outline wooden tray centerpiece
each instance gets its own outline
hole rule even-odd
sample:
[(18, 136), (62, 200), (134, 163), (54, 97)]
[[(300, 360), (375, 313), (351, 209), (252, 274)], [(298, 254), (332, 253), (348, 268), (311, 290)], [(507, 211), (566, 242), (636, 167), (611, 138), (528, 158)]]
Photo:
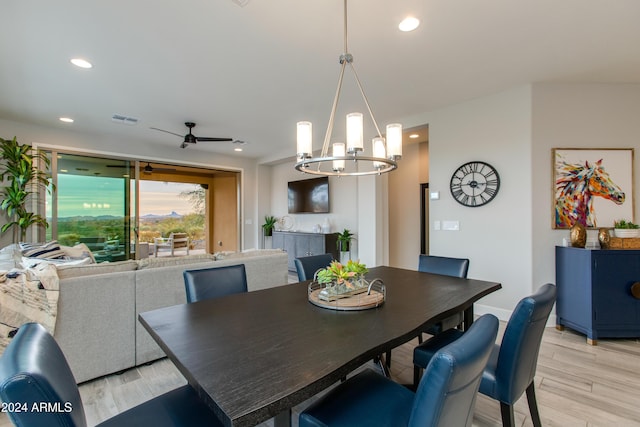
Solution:
[(364, 276), (368, 270), (364, 264), (350, 260), (346, 265), (334, 261), (325, 269), (316, 272), (313, 282), (308, 287), (308, 298), (311, 303), (320, 307), (338, 310), (361, 310), (378, 307), (385, 301), (385, 288), (381, 279), (375, 279), (369, 282)]

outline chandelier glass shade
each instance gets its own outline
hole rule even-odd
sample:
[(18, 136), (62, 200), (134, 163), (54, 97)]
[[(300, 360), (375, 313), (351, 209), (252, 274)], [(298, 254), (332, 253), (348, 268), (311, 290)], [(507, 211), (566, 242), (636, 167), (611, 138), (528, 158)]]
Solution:
[[(385, 136), (381, 133), (363, 88), (353, 64), (353, 57), (348, 51), (347, 16), (347, 0), (344, 0), (344, 53), (340, 57), (341, 70), (321, 152), (319, 157), (313, 157), (313, 127), (310, 121), (302, 121), (297, 123), (297, 162), (294, 168), (300, 171), (316, 175), (333, 176), (350, 176), (377, 175), (389, 172), (397, 168), (397, 161), (402, 157), (402, 125), (397, 123), (387, 125)], [(371, 156), (364, 156), (364, 122), (362, 113), (356, 112), (347, 114), (345, 142), (338, 142), (330, 143), (344, 76), (347, 65), (351, 70), (377, 133), (371, 141)], [(357, 166), (354, 171), (346, 168), (347, 162), (355, 162)]]

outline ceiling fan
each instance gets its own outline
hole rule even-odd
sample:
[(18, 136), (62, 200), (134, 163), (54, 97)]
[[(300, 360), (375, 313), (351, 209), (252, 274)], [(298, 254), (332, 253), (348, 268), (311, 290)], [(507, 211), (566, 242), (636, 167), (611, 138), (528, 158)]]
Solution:
[(148, 161), (147, 164), (144, 168), (142, 168), (143, 173), (148, 174), (150, 174), (155, 171), (176, 171), (176, 169), (170, 168), (162, 168), (152, 167)]
[[(142, 168), (141, 169), (142, 172), (146, 174), (150, 174), (155, 171), (157, 172), (160, 171), (176, 171), (176, 169), (172, 168), (166, 168), (152, 167), (149, 162), (145, 162), (148, 164)], [(107, 167), (112, 168), (127, 168), (130, 166), (124, 165), (106, 165)]]
[(233, 138), (215, 137), (199, 137), (192, 134), (192, 128), (197, 125), (193, 122), (185, 122), (185, 125), (189, 128), (189, 132), (185, 136), (176, 133), (161, 129), (153, 127), (149, 128), (155, 130), (156, 130), (185, 138), (180, 146), (182, 148), (186, 148), (188, 144), (194, 144), (200, 141), (211, 141), (218, 142), (233, 141)]

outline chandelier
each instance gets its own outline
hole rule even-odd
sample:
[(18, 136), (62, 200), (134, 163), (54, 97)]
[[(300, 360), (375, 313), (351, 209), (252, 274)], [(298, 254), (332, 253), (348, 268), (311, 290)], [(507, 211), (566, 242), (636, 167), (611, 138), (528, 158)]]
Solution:
[[(377, 175), (389, 172), (397, 168), (397, 161), (402, 157), (402, 125), (396, 123), (387, 125), (385, 138), (381, 132), (353, 64), (353, 56), (348, 52), (347, 15), (347, 0), (344, 0), (344, 53), (338, 58), (341, 66), (337, 87), (321, 152), (319, 157), (313, 157), (312, 150), (312, 123), (308, 121), (297, 122), (297, 162), (294, 167), (299, 171), (316, 175), (331, 176), (350, 176)], [(352, 71), (356, 82), (374, 126), (378, 135), (372, 139), (372, 156), (367, 156), (360, 154), (364, 151), (363, 134), (363, 114), (358, 112), (350, 113), (346, 115), (346, 142), (336, 142), (330, 144), (338, 104), (344, 76), (347, 64)], [(347, 162), (354, 162), (358, 166), (355, 171), (347, 171), (345, 167)]]

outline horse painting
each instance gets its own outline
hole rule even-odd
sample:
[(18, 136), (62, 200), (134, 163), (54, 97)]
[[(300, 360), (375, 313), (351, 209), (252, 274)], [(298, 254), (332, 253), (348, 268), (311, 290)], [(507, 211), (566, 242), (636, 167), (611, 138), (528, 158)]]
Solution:
[(610, 200), (619, 205), (623, 204), (625, 200), (625, 194), (618, 185), (614, 183), (602, 165), (602, 158), (593, 164), (587, 161), (583, 163), (569, 163), (562, 161), (556, 162), (556, 203), (555, 224), (557, 228), (571, 228), (577, 221), (587, 227), (597, 227), (596, 215), (593, 205), (593, 197), (600, 197)]

